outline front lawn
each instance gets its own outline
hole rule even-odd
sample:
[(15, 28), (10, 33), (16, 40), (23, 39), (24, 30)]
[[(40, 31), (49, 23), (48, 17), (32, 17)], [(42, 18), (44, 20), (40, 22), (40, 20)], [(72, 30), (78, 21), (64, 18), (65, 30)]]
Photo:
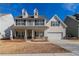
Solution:
[(11, 41), (7, 40), (9, 41), (5, 40), (1, 40), (0, 43), (0, 54), (20, 54), (33, 53), (65, 53), (69, 52), (69, 51), (54, 44), (47, 42), (32, 42), (18, 41)]

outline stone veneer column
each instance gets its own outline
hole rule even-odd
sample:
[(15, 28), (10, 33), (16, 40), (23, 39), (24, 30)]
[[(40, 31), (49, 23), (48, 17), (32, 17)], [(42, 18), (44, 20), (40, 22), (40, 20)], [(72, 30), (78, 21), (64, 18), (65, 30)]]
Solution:
[(32, 30), (32, 39), (34, 39), (34, 30)]
[(27, 30), (25, 30), (25, 38), (23, 39), (27, 40)]
[(13, 33), (11, 29), (10, 32), (10, 39), (13, 40)]

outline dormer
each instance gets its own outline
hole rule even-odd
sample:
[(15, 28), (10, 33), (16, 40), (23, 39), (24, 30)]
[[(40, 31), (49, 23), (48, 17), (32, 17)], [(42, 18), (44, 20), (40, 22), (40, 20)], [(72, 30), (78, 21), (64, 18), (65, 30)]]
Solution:
[(28, 14), (26, 10), (24, 9), (22, 9), (22, 18), (28, 18)]
[(38, 18), (38, 11), (36, 7), (34, 10), (34, 18)]

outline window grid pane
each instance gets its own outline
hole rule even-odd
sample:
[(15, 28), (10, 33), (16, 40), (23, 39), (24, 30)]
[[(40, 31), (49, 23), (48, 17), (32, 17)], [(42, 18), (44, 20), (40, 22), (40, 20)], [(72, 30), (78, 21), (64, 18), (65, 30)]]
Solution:
[(25, 20), (16, 20), (16, 25), (25, 25)]

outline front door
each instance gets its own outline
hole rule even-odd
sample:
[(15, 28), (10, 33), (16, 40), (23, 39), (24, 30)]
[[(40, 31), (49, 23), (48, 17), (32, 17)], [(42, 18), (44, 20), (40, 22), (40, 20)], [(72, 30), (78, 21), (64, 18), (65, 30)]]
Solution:
[(27, 30), (27, 39), (32, 39), (32, 30)]

